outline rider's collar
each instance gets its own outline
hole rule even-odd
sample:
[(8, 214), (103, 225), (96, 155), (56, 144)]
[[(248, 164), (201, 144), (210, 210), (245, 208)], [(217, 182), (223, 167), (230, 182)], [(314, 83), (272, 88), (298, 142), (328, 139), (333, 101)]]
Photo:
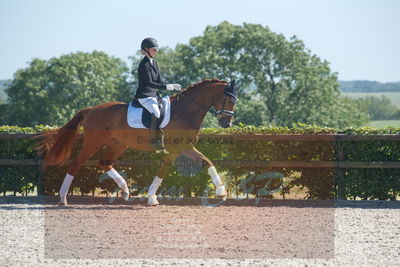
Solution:
[(149, 57), (147, 54), (146, 56), (149, 60), (152, 65), (153, 65), (154, 61), (154, 59)]

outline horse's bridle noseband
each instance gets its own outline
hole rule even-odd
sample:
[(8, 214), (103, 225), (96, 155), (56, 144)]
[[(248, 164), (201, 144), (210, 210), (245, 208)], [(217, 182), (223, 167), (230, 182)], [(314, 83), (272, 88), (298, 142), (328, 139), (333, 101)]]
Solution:
[[(221, 110), (216, 111), (216, 115), (217, 119), (221, 118), (223, 114), (224, 115), (232, 117), (234, 116), (234, 111), (225, 110), (225, 108), (224, 110), (226, 102), (227, 96), (226, 94), (224, 97), (224, 99), (223, 104)], [(233, 96), (233, 95), (229, 95), (235, 100), (233, 101), (236, 101), (236, 97)]]

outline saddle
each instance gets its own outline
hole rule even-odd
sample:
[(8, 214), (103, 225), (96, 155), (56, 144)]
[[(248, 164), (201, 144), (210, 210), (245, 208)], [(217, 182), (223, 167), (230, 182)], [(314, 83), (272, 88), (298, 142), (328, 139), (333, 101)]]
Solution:
[[(142, 109), (141, 122), (143, 124), (144, 128), (150, 128), (151, 119), (152, 115), (151, 114), (147, 109), (143, 107), (137, 99), (138, 98), (134, 98), (131, 103), (132, 107), (135, 108), (140, 108)], [(160, 117), (158, 120), (157, 125), (160, 129), (160, 126), (164, 120), (166, 113), (166, 105), (169, 104), (169, 98), (165, 99), (158, 96), (157, 95), (157, 100), (160, 111)]]

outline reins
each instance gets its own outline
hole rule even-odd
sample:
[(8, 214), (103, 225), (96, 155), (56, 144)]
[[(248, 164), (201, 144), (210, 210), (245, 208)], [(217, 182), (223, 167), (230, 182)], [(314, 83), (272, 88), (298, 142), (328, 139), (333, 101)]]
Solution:
[[(208, 110), (211, 108), (199, 103), (191, 98), (189, 98), (184, 95), (183, 92), (178, 92), (176, 95), (177, 107), (179, 106), (179, 103), (182, 103), (180, 102), (182, 96), (182, 100), (186, 99), (200, 107), (200, 108), (204, 110)], [(172, 116), (173, 120), (175, 120), (180, 119), (175, 116), (178, 109), (178, 108), (174, 108)], [(186, 98), (184, 98), (185, 96)]]
[[(193, 103), (197, 105), (203, 109), (205, 109), (209, 110), (211, 108), (199, 103), (191, 98), (185, 98), (191, 101)], [(187, 97), (182, 93), (184, 92), (178, 92), (176, 96), (177, 96), (177, 101), (179, 102), (181, 96)]]
[[(227, 92), (225, 88), (223, 104), (220, 110), (215, 111), (215, 114), (218, 119), (223, 115), (224, 115), (232, 117), (234, 116), (234, 111), (226, 110), (225, 109), (226, 100), (228, 95), (232, 97), (235, 102), (236, 102), (236, 98), (237, 98), (235, 94), (231, 92)], [(184, 101), (186, 99), (200, 107), (201, 109), (206, 110), (208, 111), (211, 107), (212, 103), (210, 106), (206, 106), (183, 94), (183, 92), (179, 92), (176, 94), (176, 98), (178, 105), (180, 102), (180, 100), (181, 96)], [(173, 113), (173, 118), (175, 118), (174, 115), (175, 117), (176, 108)]]

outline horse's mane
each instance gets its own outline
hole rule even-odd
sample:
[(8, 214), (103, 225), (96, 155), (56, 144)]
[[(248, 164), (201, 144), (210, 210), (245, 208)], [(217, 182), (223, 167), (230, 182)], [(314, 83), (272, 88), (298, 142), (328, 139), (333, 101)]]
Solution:
[(196, 83), (191, 85), (181, 91), (184, 92), (191, 90), (193, 88), (206, 85), (206, 84), (215, 83), (227, 83), (226, 81), (217, 79), (213, 78), (215, 79), (207, 79)]
[(187, 87), (183, 89), (182, 90), (181, 92), (174, 94), (170, 97), (171, 101), (176, 101), (174, 100), (179, 99), (178, 96), (182, 94), (183, 95), (190, 94), (191, 90), (191, 89), (206, 85), (206, 84), (219, 83), (228, 83), (228, 82), (214, 78), (215, 79), (208, 79), (198, 82)]

